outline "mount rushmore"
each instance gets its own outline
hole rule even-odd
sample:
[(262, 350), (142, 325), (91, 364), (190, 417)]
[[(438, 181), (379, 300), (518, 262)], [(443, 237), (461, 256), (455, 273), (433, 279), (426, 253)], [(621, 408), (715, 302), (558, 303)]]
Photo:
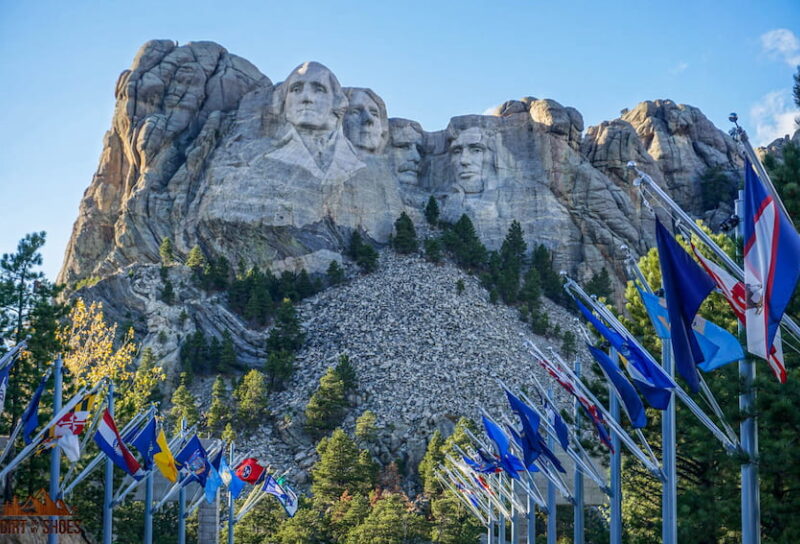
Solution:
[(192, 42), (181, 46), (165, 39), (144, 43), (130, 69), (122, 72), (116, 86), (116, 107), (96, 173), (82, 200), (59, 280), (71, 285), (84, 278), (113, 276), (134, 263), (158, 263), (161, 239), (168, 236), (181, 256), (197, 244), (207, 256), (224, 256), (231, 262), (283, 270), (323, 271), (333, 259), (339, 260), (353, 229), (379, 245), (388, 242), (395, 219), (405, 210), (418, 223), (427, 198), (436, 197), (445, 220), (454, 221), (466, 212), (489, 249), (499, 247), (512, 220), (520, 221), (529, 245), (543, 243), (555, 253), (556, 265), (583, 279), (604, 265), (621, 276), (619, 245), (625, 244), (638, 254), (652, 245), (652, 213), (643, 207), (624, 166), (633, 159), (690, 212), (708, 219), (724, 219), (731, 210), (725, 201), (703, 208), (699, 178), (711, 168), (736, 181), (740, 164), (734, 143), (696, 108), (665, 100), (645, 101), (616, 119), (586, 128), (580, 113), (553, 100), (528, 97), (504, 102), (489, 115), (454, 116), (445, 129), (429, 132), (415, 121), (389, 117), (383, 99), (367, 87), (343, 87), (330, 69), (316, 62), (304, 62), (276, 85), (253, 65), (212, 42)]

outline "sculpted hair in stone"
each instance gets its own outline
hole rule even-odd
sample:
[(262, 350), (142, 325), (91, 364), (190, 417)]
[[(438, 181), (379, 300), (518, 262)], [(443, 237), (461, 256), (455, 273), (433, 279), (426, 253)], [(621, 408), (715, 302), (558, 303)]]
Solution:
[(500, 163), (497, 151), (498, 145), (497, 141), (498, 136), (495, 130), (479, 125), (456, 128), (451, 124), (446, 131), (446, 150), (449, 155), (452, 143), (456, 140), (461, 133), (474, 128), (479, 129), (481, 133), (481, 143), (484, 144), (491, 153), (491, 159), (490, 163), (494, 174), (498, 174), (500, 170)]
[(348, 107), (348, 100), (338, 80), (331, 70), (320, 63), (313, 61), (308, 61), (296, 67), (289, 75), (286, 80), (276, 87), (273, 98), (273, 104), (276, 112), (280, 115), (284, 115), (284, 107), (289, 87), (293, 80), (295, 75), (313, 68), (317, 68), (323, 70), (328, 74), (330, 89), (333, 95), (333, 113), (340, 121), (343, 117)]

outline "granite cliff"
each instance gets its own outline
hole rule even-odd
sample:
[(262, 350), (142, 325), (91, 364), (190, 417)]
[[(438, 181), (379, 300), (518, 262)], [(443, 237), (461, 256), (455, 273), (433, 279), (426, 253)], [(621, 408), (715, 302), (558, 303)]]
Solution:
[[(355, 274), (343, 251), (353, 230), (378, 247), (388, 243), (396, 217), (405, 211), (426, 234), (421, 209), (432, 195), (439, 203), (444, 219), (452, 221), (467, 213), (487, 247), (498, 249), (512, 221), (520, 221), (529, 248), (542, 243), (553, 252), (556, 267), (583, 281), (604, 266), (621, 279), (621, 243), (640, 254), (653, 245), (652, 217), (631, 186), (626, 164), (633, 159), (689, 211), (712, 220), (726, 218), (731, 203), (701, 199), (701, 176), (710, 169), (734, 181), (741, 166), (733, 142), (696, 108), (664, 100), (643, 102), (617, 119), (586, 128), (580, 112), (550, 99), (525, 98), (504, 102), (489, 115), (455, 116), (443, 130), (427, 132), (416, 121), (389, 117), (386, 103), (368, 87), (343, 87), (329, 69), (315, 62), (303, 63), (277, 85), (247, 61), (210, 42), (177, 43), (160, 39), (146, 43), (117, 81), (115, 113), (96, 172), (82, 200), (59, 279), (73, 290), (82, 279), (81, 296), (103, 302), (109, 318), (132, 323), (144, 346), (153, 348), (167, 369), (174, 369), (182, 342), (196, 331), (218, 338), (230, 332), (240, 361), (254, 366), (264, 362), (266, 330), (251, 328), (226, 306), (225, 294), (199, 290), (188, 267), (178, 265), (159, 271), (159, 247), (164, 237), (172, 240), (179, 263), (197, 245), (206, 257), (267, 269), (321, 273), (335, 260)], [(457, 298), (449, 291), (461, 273), (449, 265), (438, 267), (411, 259), (399, 259), (383, 253), (380, 272), (313, 297), (299, 306), (310, 341), (298, 357), (296, 373), (288, 390), (273, 399), (273, 411), (295, 422), (325, 366), (339, 353), (349, 352), (365, 384), (356, 406), (375, 410), (393, 430), (384, 434), (382, 455), (389, 460), (404, 452), (417, 462), (428, 431), (474, 409), (473, 400), (486, 395), (481, 388), (462, 388), (487, 374), (512, 381), (530, 371), (530, 361), (520, 349), (525, 332), (514, 311), (489, 305), (477, 281), (468, 278), (466, 295)], [(264, 448), (280, 466), (294, 459), (302, 468), (310, 463), (310, 446), (295, 427), (278, 425), (263, 430)], [(562, 310), (547, 306), (564, 331), (575, 324)], [(174, 301), (167, 305), (160, 295), (165, 278), (175, 287)]]

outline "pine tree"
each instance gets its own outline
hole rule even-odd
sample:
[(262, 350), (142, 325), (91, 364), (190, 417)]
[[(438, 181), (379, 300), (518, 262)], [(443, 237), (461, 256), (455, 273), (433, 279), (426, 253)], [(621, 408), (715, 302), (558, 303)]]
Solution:
[(347, 539), (347, 544), (422, 544), (428, 542), (427, 536), (428, 528), (424, 518), (410, 508), (407, 498), (400, 494), (389, 493), (383, 495), (373, 506), (372, 510), (363, 523), (352, 530)]
[(445, 247), (453, 256), (457, 264), (463, 268), (473, 271), (478, 271), (486, 262), (488, 253), (478, 237), (472, 222), (466, 214), (463, 214), (459, 220), (444, 234), (442, 239)]
[(236, 424), (243, 428), (255, 427), (261, 424), (263, 419), (269, 414), (267, 407), (267, 387), (265, 375), (254, 369), (245, 374), (234, 393), (234, 396), (238, 402)]
[(326, 507), (332, 505), (342, 496), (345, 491), (352, 495), (366, 495), (375, 483), (374, 475), (371, 467), (366, 467), (360, 459), (360, 453), (355, 443), (342, 429), (338, 427), (331, 435), (320, 440), (317, 446), (317, 452), (320, 457), (311, 470), (312, 480), (311, 489), (315, 505)]
[(264, 366), (264, 371), (269, 381), (269, 389), (272, 391), (279, 391), (283, 390), (285, 383), (292, 375), (294, 368), (293, 363), (294, 357), (292, 353), (285, 351), (274, 351), (269, 353)]
[(303, 268), (298, 275), (295, 281), (295, 289), (299, 301), (313, 295), (317, 292), (315, 285), (311, 280), (305, 268)]
[(572, 331), (568, 330), (563, 333), (562, 352), (565, 356), (569, 357), (573, 356), (576, 352), (576, 336)]
[(173, 264), (175, 259), (173, 245), (171, 239), (168, 237), (164, 237), (159, 248), (159, 252), (162, 264), (162, 265), (167, 266)]
[(352, 495), (345, 491), (337, 502), (333, 506), (330, 513), (330, 527), (331, 537), (333, 542), (346, 542), (347, 536), (354, 528), (361, 524), (368, 515), (371, 509), (369, 498), (361, 494)]
[(549, 298), (555, 302), (560, 303), (564, 300), (562, 285), (562, 281), (559, 275), (554, 269), (553, 262), (553, 258), (550, 251), (541, 243), (533, 252), (532, 261), (532, 267), (535, 268), (539, 276), (543, 293)]
[(335, 368), (335, 371), (337, 375), (342, 381), (345, 393), (353, 392), (357, 389), (358, 381), (356, 372), (347, 354), (340, 354), (338, 363)]
[(345, 278), (345, 274), (342, 268), (336, 260), (332, 260), (326, 272), (327, 277), (330, 285), (337, 285), (343, 282)]
[(290, 300), (284, 299), (277, 313), (274, 327), (270, 332), (266, 345), (268, 351), (283, 351), (294, 353), (302, 347), (305, 337), (300, 327), (299, 321), (294, 307)]
[(232, 425), (229, 421), (225, 426), (220, 438), (226, 443), (230, 444), (230, 443), (236, 441), (237, 435)]
[(319, 438), (336, 427), (341, 421), (344, 415), (346, 405), (344, 384), (333, 368), (329, 367), (327, 371), (320, 380), (318, 388), (311, 397), (305, 410), (306, 420), (306, 429), (314, 438)]
[(375, 413), (369, 410), (365, 410), (362, 414), (356, 421), (355, 432), (356, 438), (364, 445), (372, 445), (377, 437), (375, 424), (377, 419)]
[(510, 304), (517, 302), (521, 271), (525, 261), (525, 255), (527, 248), (519, 222), (513, 220), (499, 253), (500, 267), (499, 276), (497, 282), (497, 289), (504, 302)]
[(170, 280), (165, 280), (161, 294), (161, 299), (164, 303), (168, 305), (172, 305), (175, 301), (175, 295), (173, 285)]
[(403, 211), (400, 216), (394, 223), (395, 233), (392, 244), (396, 252), (402, 254), (408, 254), (417, 251), (418, 245), (415, 228), (409, 216)]
[(370, 245), (364, 242), (359, 232), (353, 230), (348, 250), (348, 256), (355, 261), (363, 273), (369, 273), (377, 270), (378, 255), (377, 251)]
[(425, 258), (429, 261), (437, 264), (441, 262), (442, 256), (442, 247), (441, 242), (439, 238), (429, 238), (424, 241)]
[(427, 494), (432, 494), (440, 489), (440, 484), (436, 478), (435, 473), (438, 469), (439, 465), (444, 462), (445, 455), (442, 451), (444, 440), (439, 430), (436, 429), (428, 442), (426, 452), (418, 466), (419, 475), (423, 485), (423, 491)]
[(216, 370), (219, 372), (229, 372), (238, 367), (238, 363), (235, 348), (231, 334), (228, 330), (225, 330), (223, 334), (223, 338), (219, 360)]
[(199, 245), (194, 245), (190, 251), (187, 258), (186, 265), (193, 270), (197, 277), (201, 277), (208, 263)]
[(426, 205), (424, 212), (425, 217), (427, 222), (432, 226), (436, 226), (438, 222), (440, 211), (438, 204), (436, 200), (433, 196), (430, 196)]
[(212, 432), (216, 433), (222, 430), (231, 421), (231, 412), (227, 389), (221, 376), (218, 376), (214, 382), (212, 390), (211, 404), (207, 416), (207, 426)]
[(521, 302), (534, 309), (538, 308), (541, 302), (541, 295), (542, 291), (541, 286), (541, 280), (538, 272), (536, 268), (532, 266), (526, 273), (524, 279), (523, 284), (518, 297)]
[(172, 421), (175, 432), (180, 432), (181, 422), (185, 418), (187, 426), (193, 425), (199, 421), (199, 415), (197, 407), (197, 402), (194, 396), (188, 389), (185, 384), (185, 376), (181, 377), (182, 382), (174, 392), (171, 398), (172, 407), (170, 411), (170, 418)]
[(588, 294), (607, 299), (611, 296), (613, 292), (612, 290), (611, 279), (607, 269), (604, 266), (598, 273), (594, 273), (589, 281), (585, 285), (584, 289)]

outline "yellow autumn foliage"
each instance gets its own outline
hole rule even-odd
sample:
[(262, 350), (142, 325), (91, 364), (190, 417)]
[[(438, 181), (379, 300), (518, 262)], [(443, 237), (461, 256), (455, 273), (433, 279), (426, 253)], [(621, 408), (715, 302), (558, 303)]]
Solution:
[(59, 330), (58, 335), (59, 339), (67, 349), (62, 360), (80, 386), (92, 386), (105, 376), (119, 384), (132, 382), (135, 376), (133, 361), (138, 347), (133, 341), (133, 329), (128, 330), (118, 339), (116, 324), (107, 324), (104, 318), (102, 303), (93, 302), (88, 306), (80, 297), (75, 303), (66, 322)]

